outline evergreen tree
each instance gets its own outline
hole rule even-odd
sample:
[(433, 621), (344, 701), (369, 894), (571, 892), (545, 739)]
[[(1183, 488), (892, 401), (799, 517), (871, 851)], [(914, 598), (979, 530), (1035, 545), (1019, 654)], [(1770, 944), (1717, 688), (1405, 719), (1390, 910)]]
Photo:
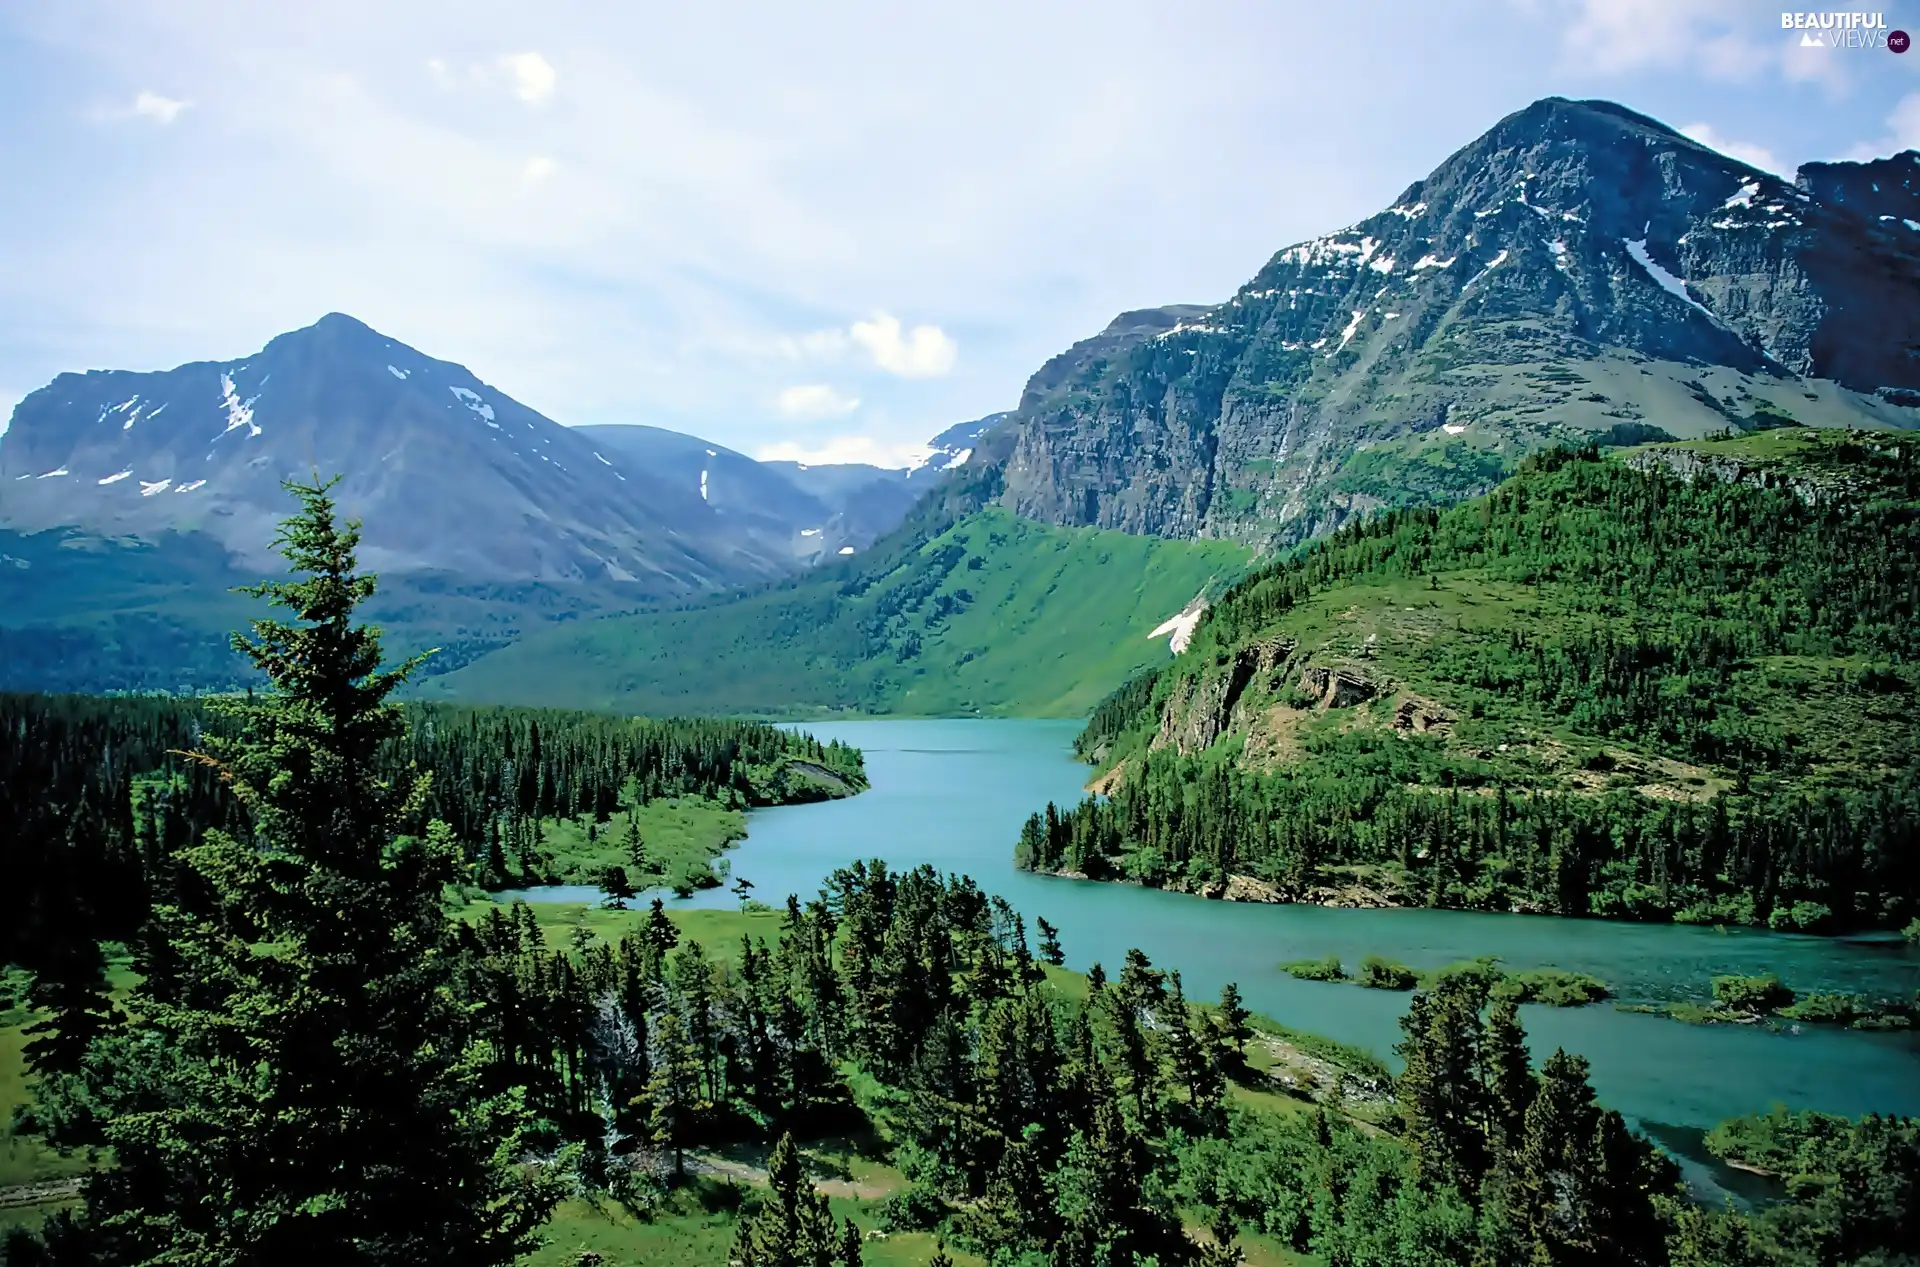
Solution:
[(126, 1023), (95, 1040), (79, 1074), (50, 1085), (62, 1142), (108, 1145), (113, 1162), (88, 1180), (78, 1223), (97, 1260), (119, 1264), (273, 1262), (361, 1264), (508, 1264), (528, 1250), (555, 1197), (505, 1165), (524, 1119), (509, 1098), (484, 1096), (468, 1053), (467, 1023), (449, 988), (451, 929), (441, 909), (443, 887), (457, 877), (458, 855), (447, 830), (436, 823), (421, 840), (401, 833), (425, 799), (425, 781), (382, 778), (379, 751), (404, 733), (402, 716), (387, 700), (414, 665), (381, 671), (378, 632), (353, 621), (375, 582), (356, 571), (357, 524), (338, 525), (326, 482), (287, 484), (302, 506), (275, 541), (301, 580), (265, 584), (250, 591), (291, 612), (294, 620), (259, 619), (235, 644), (274, 685), (271, 694), (218, 702), (237, 733), (210, 737), (195, 761), (218, 772), (247, 810), (248, 835), (213, 830), (179, 858), (208, 902), (206, 918), (169, 904), (154, 911), (154, 935), (170, 944), (177, 978), (164, 998), (137, 987)]
[(602, 876), (602, 887), (605, 893), (604, 905), (609, 909), (620, 910), (627, 910), (627, 903), (635, 898), (637, 894), (625, 867), (617, 864), (608, 867)]
[(1064, 954), (1058, 935), (1058, 929), (1043, 917), (1036, 917), (1036, 927), (1040, 936), (1040, 957), (1046, 963), (1053, 966), (1062, 966), (1064, 962)]
[(1218, 1012), (1218, 1018), (1224, 1037), (1236, 1055), (1244, 1056), (1245, 1042), (1253, 1035), (1248, 1023), (1252, 1015), (1245, 1006), (1236, 983), (1228, 982), (1222, 987)]
[(631, 868), (637, 875), (644, 875), (650, 872), (651, 866), (645, 852), (644, 844), (637, 820), (636, 812), (630, 808), (626, 815), (626, 820), (621, 843)]
[(647, 1106), (658, 1122), (657, 1141), (673, 1151), (675, 1177), (685, 1176), (685, 1150), (695, 1140), (698, 1127), (712, 1106), (704, 1095), (705, 1065), (676, 1008), (666, 1008), (657, 1019), (650, 1035), (655, 1049), (650, 1054), (652, 1071), (645, 1093)]
[(680, 942), (679, 931), (665, 913), (663, 899), (655, 898), (651, 903), (643, 935), (656, 957), (662, 957)]
[(783, 1134), (768, 1162), (770, 1192), (757, 1212), (740, 1223), (728, 1262), (743, 1267), (832, 1267), (842, 1246), (824, 1196), (816, 1191), (803, 1172), (800, 1157), (791, 1134)]
[(859, 1228), (850, 1217), (844, 1220), (840, 1245), (839, 1267), (863, 1267), (862, 1238)]

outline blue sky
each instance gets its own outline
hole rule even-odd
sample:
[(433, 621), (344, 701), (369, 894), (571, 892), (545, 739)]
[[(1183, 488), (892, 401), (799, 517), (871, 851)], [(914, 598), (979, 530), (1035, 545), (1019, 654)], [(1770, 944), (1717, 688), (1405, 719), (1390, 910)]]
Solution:
[[(333, 0), (325, 6), (196, 0), (65, 0), (0, 6), (0, 411), (60, 371), (234, 358), (333, 309), (348, 312), (567, 423), (644, 422), (695, 432), (756, 455), (894, 461), (946, 424), (1014, 405), (1029, 373), (1125, 308), (1224, 299), (1280, 247), (1369, 215), (1500, 116), (1544, 95), (1612, 97), (1788, 176), (1800, 162), (1920, 147), (1920, 53), (1801, 48), (1774, 4), (1720, 0), (1530, 0), (1341, 4), (1262, 0), (737, 4)], [(1890, 26), (1920, 31), (1920, 0), (1882, 9)]]

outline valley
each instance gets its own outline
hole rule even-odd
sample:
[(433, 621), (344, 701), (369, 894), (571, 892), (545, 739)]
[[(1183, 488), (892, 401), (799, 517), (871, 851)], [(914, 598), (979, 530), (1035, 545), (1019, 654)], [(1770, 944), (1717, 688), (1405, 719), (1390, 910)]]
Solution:
[(1110, 684), (1167, 658), (1167, 642), (1148, 635), (1201, 594), (1222, 591), (1243, 573), (1250, 555), (1232, 542), (1171, 542), (1109, 531), (1053, 528), (990, 507), (964, 516), (938, 532), (905, 534), (860, 560), (832, 565), (784, 587), (727, 602), (561, 626), (424, 684), (424, 694), (508, 703), (544, 702), (656, 714), (710, 711), (758, 716), (850, 714), (1069, 716), (1086, 713)]
[[(481, 379), (336, 311), (236, 359), (58, 376), (20, 402), (0, 450), (0, 1265), (150, 1262), (736, 1263), (737, 1267), (1227, 1267), (1472, 1262), (1493, 1267), (1854, 1267), (1906, 1261), (1920, 1192), (1920, 305), (1919, 152), (1771, 175), (1618, 104), (1551, 97), (1508, 115), (1371, 216), (1276, 251), (1226, 302), (1130, 310), (1033, 371), (1012, 409), (952, 424), (910, 450), (828, 433), (861, 399), (805, 381), (766, 398), (794, 433), (908, 465), (758, 459), (700, 436), (633, 422), (564, 426)], [(888, 317), (768, 341), (754, 355), (919, 380), (953, 368), (949, 336)]]

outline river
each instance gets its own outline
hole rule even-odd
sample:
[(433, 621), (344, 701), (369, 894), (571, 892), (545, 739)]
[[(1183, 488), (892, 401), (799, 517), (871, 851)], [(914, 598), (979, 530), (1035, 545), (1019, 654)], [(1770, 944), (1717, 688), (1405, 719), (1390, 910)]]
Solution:
[[(1893, 939), (1837, 940), (1766, 932), (1425, 910), (1348, 910), (1218, 902), (1137, 887), (1031, 875), (1012, 868), (1012, 845), (1023, 820), (1048, 801), (1073, 804), (1089, 771), (1070, 756), (1075, 721), (902, 720), (807, 724), (807, 732), (861, 747), (872, 790), (844, 801), (754, 811), (747, 840), (729, 855), (733, 875), (753, 881), (756, 897), (778, 905), (790, 891), (810, 897), (828, 872), (857, 858), (884, 858), (896, 870), (928, 862), (942, 871), (964, 872), (1032, 918), (1042, 915), (1059, 927), (1069, 966), (1084, 969), (1099, 960), (1114, 972), (1128, 947), (1140, 947), (1159, 966), (1180, 969), (1189, 999), (1211, 999), (1228, 980), (1237, 981), (1249, 1006), (1294, 1027), (1365, 1047), (1389, 1060), (1407, 995), (1292, 979), (1279, 963), (1334, 954), (1350, 965), (1374, 952), (1422, 969), (1491, 953), (1515, 970), (1550, 964), (1599, 976), (1624, 1002), (1705, 999), (1714, 974), (1773, 971), (1792, 988), (1909, 996), (1920, 984), (1920, 950)], [(1854, 1115), (1870, 1112), (1920, 1114), (1920, 1036), (1805, 1028), (1796, 1033), (1759, 1026), (1695, 1026), (1602, 1004), (1569, 1010), (1528, 1005), (1522, 1012), (1537, 1057), (1559, 1046), (1588, 1057), (1600, 1098), (1678, 1153), (1698, 1155), (1698, 1133), (1725, 1118), (1782, 1104)], [(734, 898), (711, 889), (677, 905), (730, 906)], [(558, 887), (527, 895), (580, 901), (593, 891)], [(1714, 1186), (1698, 1166), (1688, 1166), (1696, 1185)]]

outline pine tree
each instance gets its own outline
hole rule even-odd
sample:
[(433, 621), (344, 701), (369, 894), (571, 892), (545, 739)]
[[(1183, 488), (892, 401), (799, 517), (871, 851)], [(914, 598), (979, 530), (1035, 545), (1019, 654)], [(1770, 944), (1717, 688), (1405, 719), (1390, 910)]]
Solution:
[(679, 943), (679, 932), (665, 912), (662, 899), (654, 898), (651, 903), (644, 931), (644, 937), (657, 957), (661, 957)]
[(1244, 1004), (1236, 983), (1229, 982), (1222, 986), (1218, 1014), (1224, 1037), (1236, 1055), (1244, 1056), (1245, 1042), (1253, 1035), (1249, 1025), (1251, 1014)]
[(647, 1104), (659, 1120), (658, 1141), (673, 1150), (675, 1177), (685, 1177), (685, 1148), (693, 1141), (698, 1126), (712, 1106), (704, 1094), (704, 1063), (676, 1009), (666, 1008), (655, 1023), (650, 1034), (654, 1049), (650, 1054), (652, 1071), (645, 1093)]
[(770, 1192), (758, 1211), (740, 1224), (728, 1263), (743, 1267), (832, 1267), (841, 1244), (825, 1197), (816, 1191), (803, 1172), (799, 1154), (791, 1135), (783, 1134), (767, 1163)]
[(1485, 982), (1470, 973), (1444, 976), (1432, 989), (1416, 993), (1400, 1023), (1406, 1038), (1395, 1048), (1405, 1062), (1398, 1090), (1402, 1119), (1422, 1177), (1435, 1184), (1450, 1183), (1471, 1192), (1487, 1167), (1487, 1144), (1485, 1133), (1487, 1091), (1481, 1076), (1480, 1049), (1483, 1027), (1479, 1011), (1485, 997)]
[(621, 842), (630, 866), (636, 874), (644, 875), (650, 872), (651, 865), (647, 857), (635, 810), (630, 809), (627, 813)]
[(840, 1245), (839, 1267), (863, 1267), (862, 1238), (859, 1228), (850, 1217), (844, 1221)]
[(177, 984), (166, 999), (136, 988), (125, 1025), (95, 1041), (80, 1074), (49, 1089), (66, 1100), (68, 1135), (88, 1133), (112, 1149), (112, 1163), (89, 1180), (79, 1224), (99, 1260), (120, 1263), (325, 1262), (343, 1264), (508, 1264), (530, 1248), (555, 1194), (518, 1178), (505, 1163), (525, 1118), (508, 1099), (483, 1096), (463, 1014), (449, 988), (451, 930), (440, 903), (459, 863), (449, 832), (435, 823), (422, 840), (402, 834), (424, 801), (424, 781), (381, 779), (378, 756), (405, 728), (389, 698), (414, 664), (382, 672), (377, 631), (353, 622), (375, 581), (356, 572), (357, 524), (337, 524), (327, 482), (287, 484), (302, 506), (275, 541), (301, 579), (261, 585), (249, 591), (294, 614), (291, 622), (263, 618), (234, 643), (273, 683), (272, 693), (216, 703), (239, 727), (234, 738), (209, 737), (195, 761), (218, 772), (248, 813), (250, 838), (212, 829), (180, 858), (212, 901), (209, 919), (161, 905), (153, 928), (177, 953)]
[(1510, 996), (1496, 998), (1488, 1013), (1481, 1055), (1488, 1098), (1488, 1137), (1496, 1153), (1512, 1150), (1519, 1146), (1526, 1113), (1534, 1096), (1536, 1084), (1529, 1062), (1524, 1029), (1520, 1025), (1516, 1003)]
[(605, 893), (604, 905), (609, 909), (626, 911), (628, 902), (634, 899), (637, 894), (625, 867), (615, 864), (606, 869), (602, 878), (602, 887)]
[(1053, 966), (1062, 966), (1064, 962), (1064, 954), (1058, 935), (1058, 929), (1043, 917), (1037, 917), (1036, 926), (1040, 936), (1040, 957), (1046, 963)]

